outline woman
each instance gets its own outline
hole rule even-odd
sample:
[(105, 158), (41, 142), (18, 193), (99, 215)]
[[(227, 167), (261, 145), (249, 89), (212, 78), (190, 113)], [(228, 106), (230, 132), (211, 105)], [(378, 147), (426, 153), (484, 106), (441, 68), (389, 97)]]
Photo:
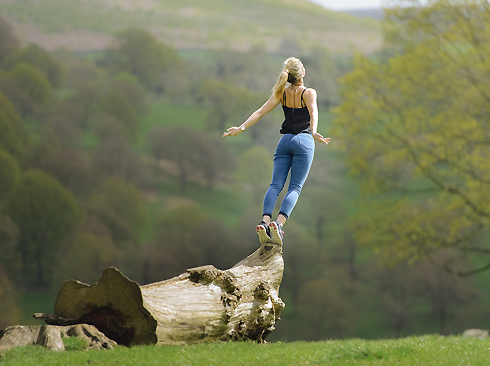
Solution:
[[(326, 144), (330, 143), (330, 138), (325, 138), (317, 132), (318, 121), (317, 95), (315, 90), (304, 86), (305, 68), (299, 59), (291, 57), (284, 62), (283, 69), (273, 89), (273, 93), (267, 102), (244, 122), (240, 126), (228, 128), (222, 137), (238, 135), (256, 123), (281, 102), (285, 117), (280, 133), (283, 134), (277, 146), (274, 158), (272, 181), (270, 186), (264, 197), (262, 220), (256, 228), (261, 243), (271, 241), (283, 243), (283, 233), (282, 228), (294, 207), (310, 169), (314, 154), (315, 145), (314, 140)], [(282, 202), (280, 210), (276, 221), (271, 222), (272, 214), (277, 198), (283, 188), (290, 170), (291, 176), (288, 191)]]

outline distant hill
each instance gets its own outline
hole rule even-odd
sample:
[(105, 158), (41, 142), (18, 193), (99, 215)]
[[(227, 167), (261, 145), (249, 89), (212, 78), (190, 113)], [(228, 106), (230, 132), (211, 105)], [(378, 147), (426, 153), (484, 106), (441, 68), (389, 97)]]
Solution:
[(75, 51), (96, 51), (104, 48), (111, 42), (113, 33), (131, 27), (147, 29), (163, 41), (179, 49), (215, 49), (228, 48), (238, 50), (248, 50), (254, 47), (261, 47), (271, 53), (286, 54), (305, 52), (318, 47), (326, 47), (334, 54), (349, 54), (356, 50), (368, 54), (380, 49), (382, 42), (381, 28), (377, 21), (330, 10), (306, 0), (41, 0), (0, 0), (0, 14), (12, 23), (24, 43), (36, 43), (49, 50), (62, 47)]
[(385, 15), (384, 10), (380, 8), (381, 9), (361, 9), (345, 10), (341, 12), (343, 12), (358, 17), (369, 18), (379, 20), (383, 20)]

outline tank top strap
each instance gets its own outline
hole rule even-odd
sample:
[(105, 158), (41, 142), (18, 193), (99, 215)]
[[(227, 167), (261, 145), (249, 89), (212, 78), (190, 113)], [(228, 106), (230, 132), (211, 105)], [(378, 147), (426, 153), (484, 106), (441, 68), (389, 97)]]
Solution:
[(286, 93), (284, 90), (283, 95), (283, 99), (282, 104), (285, 105), (286, 105)]
[(303, 107), (307, 105), (305, 104), (303, 96), (305, 91), (308, 89), (306, 88), (305, 88), (302, 93), (301, 96), (301, 106)]

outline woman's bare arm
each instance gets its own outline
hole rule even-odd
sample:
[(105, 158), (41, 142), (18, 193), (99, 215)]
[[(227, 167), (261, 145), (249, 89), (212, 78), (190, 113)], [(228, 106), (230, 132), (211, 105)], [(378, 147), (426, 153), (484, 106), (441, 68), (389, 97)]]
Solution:
[[(274, 94), (272, 94), (268, 101), (252, 114), (241, 126), (243, 126), (247, 129), (256, 123), (265, 115), (275, 108), (279, 103)], [(239, 135), (242, 131), (240, 127), (231, 127), (226, 130), (228, 131), (224, 133), (222, 137), (231, 136), (235, 136)]]
[(312, 133), (313, 138), (318, 141), (322, 143), (328, 144), (330, 142), (330, 138), (324, 138), (321, 134), (317, 132), (318, 124), (318, 113), (317, 98), (317, 94), (314, 89), (308, 88), (304, 93), (304, 99), (308, 108), (310, 115), (310, 125)]

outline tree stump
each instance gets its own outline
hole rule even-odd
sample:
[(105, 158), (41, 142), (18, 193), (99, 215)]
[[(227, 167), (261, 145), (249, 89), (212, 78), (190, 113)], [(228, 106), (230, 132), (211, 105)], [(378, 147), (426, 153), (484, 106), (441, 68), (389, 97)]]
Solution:
[(75, 337), (86, 341), (86, 349), (112, 349), (116, 343), (107, 337), (93, 326), (85, 324), (77, 324), (79, 325), (63, 326), (48, 325), (38, 326), (12, 326), (0, 331), (0, 353), (15, 347), (31, 345), (39, 345), (55, 351), (62, 351), (66, 349), (62, 338), (71, 337)]
[(169, 280), (141, 286), (127, 278), (115, 268), (108, 268), (104, 270), (98, 283), (90, 286), (74, 280), (64, 282), (58, 294), (55, 306), (55, 315), (37, 315), (49, 324), (91, 324), (119, 344), (126, 345), (193, 343), (208, 341), (249, 340), (264, 342), (267, 335), (275, 329), (275, 323), (285, 305), (279, 297), (278, 293), (283, 274), (284, 266), (281, 243), (263, 242), (258, 250), (228, 270), (220, 270), (211, 265), (189, 269), (184, 273)]

